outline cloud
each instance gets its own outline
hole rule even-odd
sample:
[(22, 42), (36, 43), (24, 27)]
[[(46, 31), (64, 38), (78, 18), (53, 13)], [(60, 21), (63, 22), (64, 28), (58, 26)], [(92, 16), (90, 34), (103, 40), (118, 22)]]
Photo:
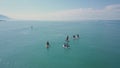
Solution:
[(37, 13), (35, 14), (36, 13), (20, 14), (20, 12), (18, 16), (18, 14), (13, 14), (15, 13), (11, 14), (14, 18), (23, 19), (27, 19), (42, 20), (120, 20), (120, 4), (115, 4), (117, 5), (110, 5), (103, 7), (105, 8), (100, 9), (86, 8), (71, 9), (67, 10), (63, 10), (55, 12), (49, 13), (43, 13), (39, 14), (41, 13)]
[(113, 20), (117, 19), (118, 20), (119, 19), (120, 21), (120, 5), (119, 4), (117, 5), (109, 5), (105, 7), (102, 9), (97, 9), (89, 8), (85, 8), (73, 9), (60, 11), (46, 14), (43, 18), (43, 19), (54, 20)]
[(117, 5), (111, 5), (104, 7), (108, 10), (115, 10), (120, 11), (120, 4), (115, 4)]

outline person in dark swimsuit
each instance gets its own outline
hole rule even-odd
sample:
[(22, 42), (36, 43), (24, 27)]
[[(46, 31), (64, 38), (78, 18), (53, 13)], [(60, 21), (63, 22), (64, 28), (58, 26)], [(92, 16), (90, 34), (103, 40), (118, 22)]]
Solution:
[(49, 48), (50, 45), (48, 41), (46, 43), (46, 48)]
[(74, 40), (76, 38), (74, 34), (73, 36)]
[(79, 38), (79, 34), (77, 34), (77, 38)]
[(69, 40), (69, 36), (67, 35), (66, 40), (68, 43)]
[(63, 47), (67, 48), (71, 46), (67, 43), (64, 43)]

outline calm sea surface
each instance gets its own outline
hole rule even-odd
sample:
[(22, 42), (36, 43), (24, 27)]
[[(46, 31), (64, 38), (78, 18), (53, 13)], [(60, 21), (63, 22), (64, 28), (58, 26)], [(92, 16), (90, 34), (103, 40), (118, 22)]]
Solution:
[[(41, 21), (0, 21), (0, 68), (120, 68), (120, 21), (116, 20), (110, 20), (106, 21), (89, 21), (69, 22), (63, 22)], [(71, 48), (63, 48), (62, 46), (65, 41), (65, 39), (67, 35), (69, 35), (70, 43), (69, 41), (70, 47)], [(77, 34), (81, 35), (79, 39), (73, 39), (72, 36)], [(50, 48), (46, 49), (45, 45), (47, 40), (48, 41), (50, 42)]]

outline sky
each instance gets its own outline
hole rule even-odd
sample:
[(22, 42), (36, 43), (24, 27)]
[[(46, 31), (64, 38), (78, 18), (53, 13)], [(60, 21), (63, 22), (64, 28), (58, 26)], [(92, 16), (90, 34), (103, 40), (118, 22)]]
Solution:
[(1, 15), (5, 15), (14, 19), (23, 20), (120, 20), (120, 0), (0, 0), (0, 13)]

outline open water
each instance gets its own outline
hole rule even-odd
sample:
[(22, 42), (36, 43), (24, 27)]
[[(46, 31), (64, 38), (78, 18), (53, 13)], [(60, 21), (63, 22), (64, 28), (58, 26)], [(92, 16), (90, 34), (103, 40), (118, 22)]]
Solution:
[[(120, 68), (120, 21), (118, 20), (100, 20), (98, 21), (77, 21), (73, 22), (55, 21), (0, 21), (0, 68)], [(69, 42), (70, 48), (63, 48), (62, 46), (65, 41), (67, 35), (69, 35)], [(73, 39), (72, 35), (76, 35), (77, 34), (81, 35), (79, 39)], [(45, 46), (48, 40), (50, 44), (50, 48), (47, 49)]]

